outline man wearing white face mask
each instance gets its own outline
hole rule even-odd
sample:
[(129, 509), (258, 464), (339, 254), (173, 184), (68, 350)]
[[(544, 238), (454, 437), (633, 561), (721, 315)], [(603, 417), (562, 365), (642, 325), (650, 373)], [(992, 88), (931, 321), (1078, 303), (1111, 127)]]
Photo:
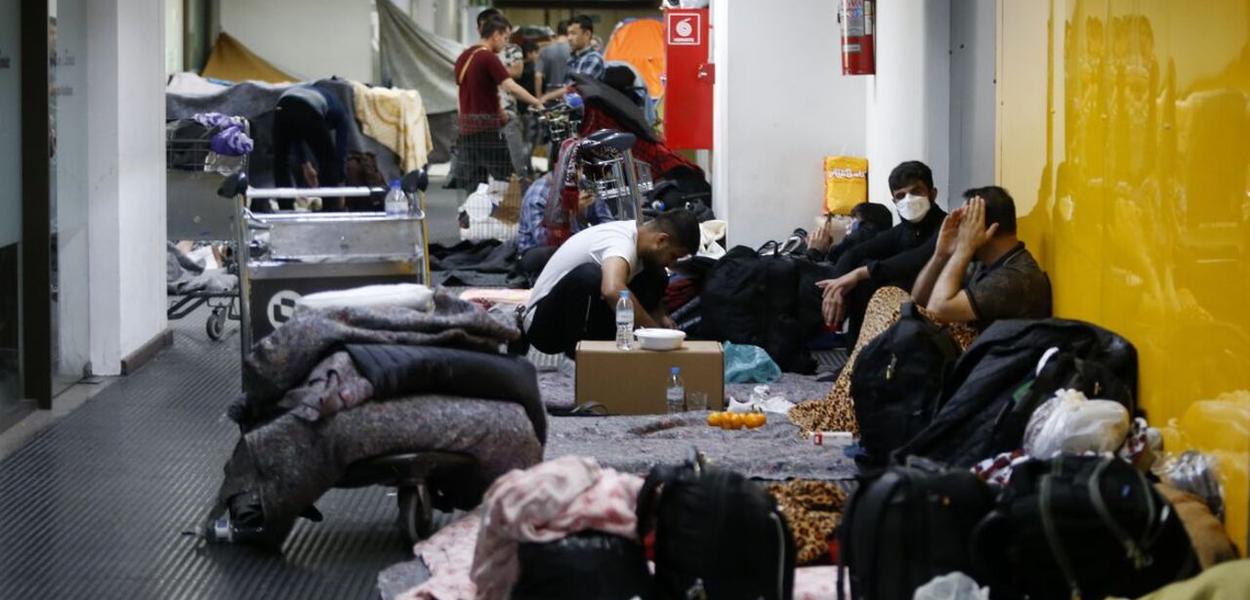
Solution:
[(845, 320), (848, 324), (848, 342), (853, 347), (869, 301), (878, 289), (889, 285), (909, 290), (933, 253), (936, 235), (946, 214), (936, 203), (938, 190), (934, 187), (931, 169), (920, 161), (908, 161), (897, 166), (890, 174), (888, 181), (895, 207), (901, 219), (899, 224), (844, 253), (834, 267), (835, 278), (816, 283), (822, 290), (822, 313), (827, 324), (840, 328)]

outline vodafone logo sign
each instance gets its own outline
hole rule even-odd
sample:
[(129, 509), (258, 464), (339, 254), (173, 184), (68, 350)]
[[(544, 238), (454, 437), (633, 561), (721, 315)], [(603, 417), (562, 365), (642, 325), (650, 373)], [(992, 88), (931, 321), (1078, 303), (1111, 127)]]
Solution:
[(667, 44), (681, 46), (681, 45), (696, 46), (701, 45), (702, 21), (702, 13), (677, 13), (671, 12), (666, 15)]

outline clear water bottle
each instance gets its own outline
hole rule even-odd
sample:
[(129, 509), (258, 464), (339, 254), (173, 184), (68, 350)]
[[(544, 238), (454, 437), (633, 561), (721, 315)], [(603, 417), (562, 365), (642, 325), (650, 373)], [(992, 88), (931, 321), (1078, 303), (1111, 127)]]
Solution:
[(407, 198), (401, 189), (399, 180), (392, 180), (389, 185), (389, 190), (384, 200), (385, 213), (389, 216), (403, 216), (407, 214), (409, 209)]
[(672, 367), (670, 373), (666, 389), (666, 404), (668, 413), (678, 413), (684, 411), (685, 405), (685, 395), (684, 382), (681, 376), (681, 370), (677, 367)]
[(627, 351), (631, 350), (634, 325), (634, 310), (629, 291), (622, 289), (616, 307), (616, 344), (618, 349)]

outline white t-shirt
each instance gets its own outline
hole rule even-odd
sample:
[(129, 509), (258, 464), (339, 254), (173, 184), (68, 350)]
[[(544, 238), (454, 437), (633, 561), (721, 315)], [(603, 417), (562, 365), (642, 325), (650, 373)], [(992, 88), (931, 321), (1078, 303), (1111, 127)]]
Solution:
[(587, 263), (603, 264), (606, 259), (616, 256), (623, 259), (630, 265), (629, 281), (633, 280), (642, 270), (643, 266), (637, 255), (637, 225), (635, 221), (614, 221), (585, 229), (570, 237), (553, 255), (541, 273), (532, 290), (525, 316), (525, 326), (527, 331), (531, 325), (535, 306), (552, 291), (559, 281), (576, 268)]

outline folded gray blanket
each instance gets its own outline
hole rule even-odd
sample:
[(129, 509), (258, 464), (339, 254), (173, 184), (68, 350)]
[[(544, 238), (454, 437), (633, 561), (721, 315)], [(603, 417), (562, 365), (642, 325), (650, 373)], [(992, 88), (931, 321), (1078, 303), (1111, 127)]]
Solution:
[(225, 506), (233, 495), (259, 491), (267, 534), (280, 541), (289, 532), (299, 514), (342, 479), (349, 465), (357, 461), (397, 453), (433, 450), (466, 454), (476, 460), (476, 466), (452, 481), (440, 481), (436, 487), (462, 509), (474, 506), (494, 479), (513, 469), (526, 469), (542, 460), (542, 448), (523, 409), (519, 404), (442, 396), (422, 396), (363, 405), (313, 423), (287, 414), (244, 434), (226, 468), (226, 476), (219, 492), (219, 506)]
[(243, 364), (244, 398), (230, 410), (231, 417), (247, 429), (283, 413), (277, 405), (286, 392), (299, 386), (322, 360), (347, 343), (361, 343), (441, 346), (497, 353), (500, 345), (519, 339), (520, 331), (514, 326), (495, 319), (479, 307), (440, 290), (435, 295), (435, 309), (431, 313), (396, 307), (327, 309), (322, 310), (298, 308), (287, 323), (255, 344)]

